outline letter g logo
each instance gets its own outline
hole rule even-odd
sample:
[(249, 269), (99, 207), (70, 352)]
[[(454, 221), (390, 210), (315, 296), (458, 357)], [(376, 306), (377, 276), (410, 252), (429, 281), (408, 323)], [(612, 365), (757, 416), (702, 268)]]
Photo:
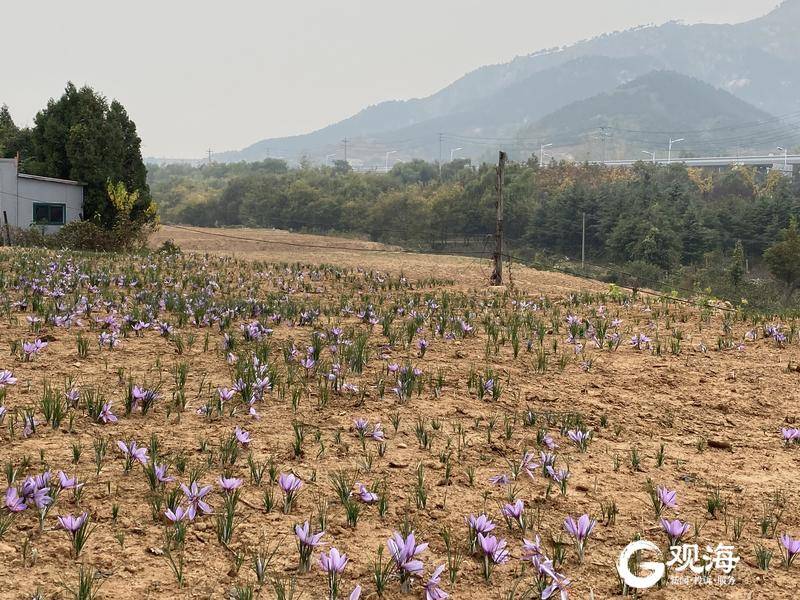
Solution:
[(641, 589), (648, 589), (656, 585), (664, 575), (666, 568), (663, 562), (642, 562), (638, 564), (642, 569), (650, 571), (649, 575), (642, 577), (633, 574), (630, 569), (629, 562), (632, 556), (639, 551), (652, 551), (660, 557), (661, 553), (658, 547), (652, 542), (645, 540), (638, 540), (627, 545), (621, 554), (617, 563), (617, 570), (624, 583), (632, 588)]

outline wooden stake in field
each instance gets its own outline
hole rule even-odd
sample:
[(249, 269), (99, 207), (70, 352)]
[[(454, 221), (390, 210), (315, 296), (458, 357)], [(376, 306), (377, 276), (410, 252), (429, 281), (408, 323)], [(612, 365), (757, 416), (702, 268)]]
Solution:
[(507, 157), (506, 152), (500, 151), (498, 165), (496, 168), (496, 217), (495, 250), (493, 255), (494, 267), (490, 280), (493, 285), (502, 285), (502, 257), (503, 235), (503, 191), (504, 175)]

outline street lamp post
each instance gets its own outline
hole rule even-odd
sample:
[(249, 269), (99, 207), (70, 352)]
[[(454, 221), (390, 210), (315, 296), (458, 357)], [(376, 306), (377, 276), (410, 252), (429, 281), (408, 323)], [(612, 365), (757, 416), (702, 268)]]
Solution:
[(673, 139), (670, 137), (669, 143), (668, 158), (667, 164), (671, 164), (671, 158), (672, 148), (673, 144), (674, 144), (685, 141), (685, 138)]
[(391, 154), (397, 153), (396, 149), (391, 151), (387, 151), (386, 154), (385, 165), (385, 169), (388, 174), (389, 171), (389, 158)]
[(778, 150), (783, 152), (784, 154), (784, 165), (786, 169), (788, 166), (788, 149), (783, 147), (778, 146)]
[(547, 148), (553, 146), (553, 144), (552, 143), (548, 143), (540, 146), (540, 160), (539, 162), (540, 166), (544, 166), (544, 164), (545, 148)]
[(450, 150), (450, 162), (452, 162), (453, 161), (455, 152), (457, 152), (464, 149), (461, 147), (457, 147), (459, 148), (454, 148)]
[(652, 158), (652, 163), (655, 164), (656, 164), (656, 152), (651, 152), (643, 150), (642, 153), (644, 153), (648, 155)]

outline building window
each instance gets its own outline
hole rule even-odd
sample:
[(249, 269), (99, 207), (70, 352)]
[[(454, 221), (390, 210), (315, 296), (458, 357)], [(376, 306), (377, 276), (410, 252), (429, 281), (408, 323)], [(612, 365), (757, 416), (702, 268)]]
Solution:
[(33, 222), (38, 225), (63, 225), (65, 221), (66, 204), (38, 203), (33, 203)]

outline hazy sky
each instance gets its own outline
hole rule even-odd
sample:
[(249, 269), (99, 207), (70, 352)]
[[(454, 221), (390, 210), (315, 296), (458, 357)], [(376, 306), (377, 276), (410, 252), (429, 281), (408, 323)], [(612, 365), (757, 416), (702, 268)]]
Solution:
[(123, 103), (138, 126), (146, 156), (200, 157), (209, 146), (217, 151), (238, 149), (264, 138), (307, 132), (353, 114), (365, 106), (385, 100), (427, 96), (476, 67), (500, 62), (544, 48), (565, 44), (608, 31), (677, 19), (689, 22), (737, 22), (760, 16), (779, 4), (779, 0), (506, 0), (499, 2), (484, 0), (257, 0), (141, 0), (118, 2), (111, 0), (26, 0), (3, 3), (3, 73), (0, 102), (8, 104), (18, 124), (28, 124), (50, 97), (60, 95), (67, 80), (90, 85)]

